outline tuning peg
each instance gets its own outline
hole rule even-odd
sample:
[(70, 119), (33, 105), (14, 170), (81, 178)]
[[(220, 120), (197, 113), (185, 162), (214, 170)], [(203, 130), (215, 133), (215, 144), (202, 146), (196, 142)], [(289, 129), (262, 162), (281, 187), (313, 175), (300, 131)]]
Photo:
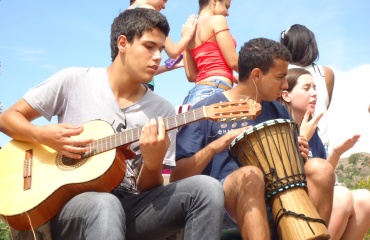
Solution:
[(237, 122), (235, 120), (232, 124), (232, 128), (235, 128), (237, 126)]
[(248, 124), (248, 122), (244, 119), (241, 125), (242, 127), (246, 127)]
[(223, 122), (223, 123), (219, 126), (223, 129), (227, 127), (227, 123)]

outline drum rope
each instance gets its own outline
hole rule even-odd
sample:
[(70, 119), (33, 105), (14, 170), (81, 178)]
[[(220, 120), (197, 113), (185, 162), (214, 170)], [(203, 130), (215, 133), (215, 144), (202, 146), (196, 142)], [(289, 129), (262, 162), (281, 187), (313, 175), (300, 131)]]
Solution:
[(304, 219), (309, 227), (312, 233), (312, 234), (317, 235), (310, 224), (310, 222), (318, 222), (322, 224), (326, 227), (327, 227), (326, 222), (321, 219), (317, 218), (313, 218), (309, 217), (304, 214), (301, 213), (301, 214), (285, 209), (282, 202), (281, 198), (279, 196), (279, 200), (281, 205), (281, 209), (278, 211), (276, 217), (275, 215), (275, 219), (276, 227), (278, 228), (280, 221), (285, 215), (290, 215), (299, 218)]
[[(279, 177), (277, 171), (276, 172), (277, 167), (275, 161), (267, 162), (268, 168), (269, 166), (270, 173), (266, 174), (266, 171), (261, 167), (262, 170), (266, 179), (267, 198), (282, 192), (282, 191), (287, 190), (293, 187), (306, 187), (306, 182), (305, 175), (301, 169), (299, 168), (299, 164), (296, 164), (297, 168), (294, 170), (292, 160), (299, 158), (298, 150), (294, 151), (295, 157), (294, 159), (290, 154), (290, 146), (297, 146), (298, 137), (295, 133), (298, 125), (285, 122), (287, 124), (279, 124), (275, 119), (275, 124), (277, 136), (285, 136), (280, 139), (279, 137), (275, 138), (271, 128), (264, 122), (263, 125), (264, 136), (271, 136), (271, 141), (267, 141), (268, 148), (270, 156), (274, 156), (273, 149), (278, 153), (275, 159), (281, 161), (282, 168), (284, 175), (289, 177), (283, 178)], [(268, 159), (268, 155), (263, 145), (260, 135), (256, 135), (256, 139), (259, 147), (263, 154), (265, 159)], [(289, 160), (290, 170), (293, 173), (298, 170), (298, 174), (294, 174), (289, 176), (288, 172), (284, 163), (283, 150), (287, 155), (288, 162)], [(256, 128), (253, 128), (254, 132), (258, 132)], [(293, 128), (295, 131), (291, 131)]]

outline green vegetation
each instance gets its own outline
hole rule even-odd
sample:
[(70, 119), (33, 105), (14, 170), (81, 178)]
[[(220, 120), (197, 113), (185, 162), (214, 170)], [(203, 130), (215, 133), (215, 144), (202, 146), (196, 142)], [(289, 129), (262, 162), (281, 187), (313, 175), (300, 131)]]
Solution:
[(0, 220), (0, 240), (7, 240), (11, 239), (9, 237), (9, 229), (7, 225)]

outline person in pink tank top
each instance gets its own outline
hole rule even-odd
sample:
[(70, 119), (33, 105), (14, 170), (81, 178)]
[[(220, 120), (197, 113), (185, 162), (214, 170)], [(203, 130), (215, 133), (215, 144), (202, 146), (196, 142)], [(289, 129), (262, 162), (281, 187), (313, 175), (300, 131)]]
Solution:
[(186, 74), (189, 82), (196, 82), (195, 86), (190, 90), (183, 103), (184, 104), (194, 105), (198, 101), (216, 93), (231, 89), (235, 81), (233, 74), (234, 71), (238, 72), (238, 55), (236, 51), (236, 40), (231, 36), (226, 17), (229, 15), (228, 10), (231, 4), (231, 0), (199, 0), (199, 12), (197, 28), (193, 37), (188, 44), (184, 56), (184, 62)]

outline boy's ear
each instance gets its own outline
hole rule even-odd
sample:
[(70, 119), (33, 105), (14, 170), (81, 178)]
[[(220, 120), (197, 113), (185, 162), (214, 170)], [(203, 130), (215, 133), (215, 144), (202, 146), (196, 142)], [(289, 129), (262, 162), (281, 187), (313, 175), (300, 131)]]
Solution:
[(120, 35), (117, 40), (117, 43), (119, 51), (121, 52), (126, 50), (126, 46), (128, 43), (127, 39), (125, 35)]
[(257, 85), (258, 83), (261, 79), (263, 75), (263, 72), (258, 68), (254, 68), (251, 72), (250, 76), (253, 81), (254, 81)]
[(290, 96), (289, 98), (289, 94), (285, 89), (282, 93), (282, 98), (285, 102), (290, 103), (291, 101)]

